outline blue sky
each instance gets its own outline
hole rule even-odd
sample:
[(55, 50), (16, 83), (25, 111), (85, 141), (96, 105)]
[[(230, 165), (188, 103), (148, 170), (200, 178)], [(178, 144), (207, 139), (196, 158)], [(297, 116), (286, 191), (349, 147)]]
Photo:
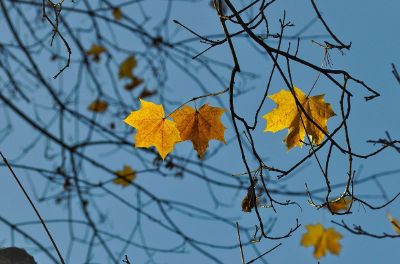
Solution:
[[(340, 0), (336, 1), (317, 1), (318, 6), (332, 29), (344, 43), (352, 42), (352, 48), (343, 55), (336, 51), (330, 53), (333, 67), (346, 70), (356, 77), (363, 80), (379, 92), (381, 96), (367, 103), (363, 98), (368, 93), (356, 83), (350, 83), (349, 89), (354, 95), (352, 99), (352, 113), (349, 120), (349, 129), (353, 147), (356, 152), (367, 153), (377, 148), (365, 141), (385, 137), (385, 131), (389, 131), (393, 139), (400, 136), (399, 109), (400, 87), (391, 73), (391, 62), (400, 66), (399, 50), (400, 38), (396, 31), (400, 25), (398, 15), (399, 1), (372, 1)], [(304, 225), (320, 223), (327, 227), (335, 227), (343, 236), (341, 243), (343, 247), (339, 256), (329, 255), (321, 259), (321, 263), (375, 263), (388, 262), (397, 258), (397, 251), (391, 250), (399, 244), (396, 239), (375, 239), (354, 235), (332, 224), (331, 220), (339, 221), (343, 218), (349, 224), (359, 224), (372, 232), (393, 232), (386, 216), (387, 211), (400, 218), (398, 200), (381, 211), (372, 211), (355, 203), (352, 215), (344, 217), (330, 215), (328, 211), (322, 209), (318, 211), (308, 205), (306, 197), (294, 197), (276, 196), (280, 200), (292, 199), (301, 205), (301, 209), (295, 206), (278, 207), (276, 213), (269, 209), (259, 209), (265, 220), (276, 217), (276, 224), (271, 234), (276, 236), (285, 233), (295, 222), (296, 217), (302, 225), (290, 238), (279, 241), (264, 240), (255, 246), (262, 252), (282, 242), (282, 246), (265, 257), (264, 261), (268, 263), (318, 263), (312, 256), (312, 249), (298, 246), (305, 231)], [(184, 201), (237, 221), (243, 226), (251, 226), (258, 223), (254, 213), (248, 214), (241, 212), (240, 203), (246, 191), (237, 192), (230, 189), (215, 188), (215, 195), (229, 207), (216, 207), (204, 182), (190, 175), (180, 179), (165, 177), (149, 172), (139, 173), (135, 182), (162, 198)], [(242, 71), (254, 74), (258, 77), (243, 83), (240, 74), (236, 88), (247, 93), (235, 99), (238, 113), (251, 120), (264, 89), (272, 63), (265, 55), (259, 52), (245, 39), (234, 39)], [(211, 34), (222, 33), (217, 17), (206, 1), (180, 2), (175, 5), (167, 22), (173, 42), (188, 38), (193, 36), (171, 21), (175, 19), (201, 34)], [(268, 98), (263, 106), (254, 135), (257, 149), (268, 162), (279, 168), (288, 168), (308, 152), (307, 148), (287, 150), (282, 141), (287, 132), (263, 133), (265, 122), (261, 116), (276, 107)], [(236, 230), (217, 221), (197, 220), (172, 211), (171, 215), (186, 233), (204, 241), (224, 245), (236, 244)], [(35, 220), (34, 214), (6, 169), (0, 166), (0, 214), (13, 222)], [(97, 206), (109, 216), (99, 227), (104, 230), (127, 237), (137, 221), (137, 214), (111, 198), (95, 191)], [(195, 96), (204, 94), (200, 87), (180, 69), (168, 62), (168, 78), (162, 98), (156, 96), (151, 99), (156, 103), (168, 101), (181, 103)], [(286, 17), (297, 26), (287, 30), (287, 35), (293, 35), (315, 17), (309, 1), (281, 0), (267, 13), (273, 32), (278, 30), (278, 20), (286, 9)], [(0, 149), (12, 162), (24, 151), (24, 147), (36, 137), (36, 133), (27, 133), (29, 127), (11, 113), (13, 131), (1, 144)], [(399, 156), (394, 150), (388, 150), (368, 160), (355, 160), (354, 164), (359, 180), (380, 172), (400, 169)], [(282, 183), (272, 186), (281, 190), (304, 191), (305, 182), (312, 189), (324, 186), (324, 180), (314, 160), (310, 160), (304, 167)], [(221, 147), (218, 152), (208, 163), (230, 174), (237, 174), (245, 171), (236, 142), (223, 146), (216, 142), (210, 142), (210, 150)], [(116, 169), (128, 164), (138, 170), (146, 169), (136, 155), (129, 156), (130, 151), (116, 150), (104, 146), (88, 150), (88, 154)], [(168, 247), (179, 242), (144, 216), (140, 221), (148, 244), (157, 247)], [(50, 80), (54, 71), (45, 70), (49, 65), (48, 56), (35, 55), (49, 82), (60, 91), (69, 91), (74, 85), (80, 69), (71, 66), (58, 81)], [(188, 245), (183, 254), (157, 254), (152, 257), (157, 263), (213, 263)], [(45, 142), (40, 139), (37, 147), (15, 163), (55, 168), (56, 162), (44, 159), (43, 154)], [(326, 101), (331, 103), (334, 111), (339, 114), (339, 90), (326, 80), (321, 78), (312, 94), (325, 94)], [(32, 196), (46, 189), (43, 178), (32, 172), (16, 169), (18, 174)], [(317, 75), (300, 65), (293, 64), (292, 71), (295, 85), (307, 91)], [(318, 65), (322, 61), (323, 50), (309, 40), (302, 40), (298, 56), (307, 59)], [(347, 160), (334, 152), (330, 174), (332, 183), (344, 182), (346, 176)], [(45, 220), (65, 217), (67, 211), (65, 206), (56, 206), (53, 200), (37, 204)], [(139, 41), (120, 29), (116, 29), (114, 40), (122, 46), (137, 52), (143, 51), (143, 46)], [(148, 29), (157, 24), (167, 5), (167, 1), (143, 1), (143, 7), (152, 10)], [(92, 85), (84, 75), (79, 100), (79, 111), (89, 116), (85, 108), (95, 95)], [(64, 254), (68, 246), (68, 233), (64, 224), (48, 224), (59, 246)], [(239, 249), (221, 250), (204, 247), (225, 263), (240, 263)], [(212, 93), (225, 89), (203, 69), (199, 69), (196, 73), (202, 84)], [(398, 192), (399, 173), (393, 173), (380, 180), (390, 198)], [(205, 56), (232, 64), (227, 46), (219, 46), (207, 52)], [(134, 204), (138, 202), (137, 189), (106, 185), (112, 190)], [(109, 180), (110, 176), (90, 166), (86, 166), (82, 174), (93, 182)], [(374, 182), (355, 186), (356, 195), (382, 195)], [(130, 246), (126, 251), (134, 263), (151, 263), (145, 252)], [(127, 130), (121, 120), (125, 117), (115, 111), (100, 118), (100, 122), (115, 121), (118, 130)], [(83, 263), (86, 248), (77, 241), (74, 245), (74, 253), (69, 263)], [(186, 142), (176, 147), (174, 154), (197, 159), (191, 150), (191, 144)], [(11, 244), (8, 226), (0, 225), (0, 246), (6, 246)], [(41, 226), (28, 226), (24, 229), (41, 241), (47, 241)], [(227, 140), (235, 136), (228, 110), (223, 117)], [(201, 101), (228, 108), (228, 94), (223, 94), (219, 99), (209, 98)], [(321, 24), (317, 21), (305, 32), (304, 36), (326, 34)], [(51, 102), (45, 100), (45, 93), (39, 90), (31, 94), (37, 104), (51, 107)], [(276, 75), (272, 81), (271, 94), (285, 87), (283, 80)], [(109, 263), (101, 249), (95, 248), (93, 263)], [(50, 122), (52, 115), (43, 107), (39, 114), (45, 123)], [(14, 244), (32, 249), (32, 245), (18, 235)], [(124, 103), (132, 106), (131, 110), (137, 109), (139, 103), (127, 95)], [(39, 263), (48, 263), (48, 259), (39, 252), (31, 251)], [(245, 247), (245, 256), (248, 261), (257, 255), (251, 247)], [(208, 171), (206, 176), (219, 181), (225, 181), (225, 177)], [(77, 218), (83, 217), (76, 199), (72, 205)], [(230, 71), (215, 67), (216, 71), (227, 81)], [(133, 4), (126, 12), (134, 17), (141, 17)], [(113, 251), (120, 251), (121, 242), (109, 241)], [(328, 123), (328, 129), (332, 129), (340, 120), (334, 116)], [(190, 46), (201, 51), (206, 45), (193, 41)], [(88, 48), (95, 39), (94, 35), (84, 35)], [(104, 73), (104, 65), (95, 65), (94, 69), (99, 76)], [(12, 41), (8, 31), (4, 29), (5, 35), (3, 42)], [(150, 203), (147, 209), (156, 214), (156, 206)], [(385, 201), (371, 198), (371, 203), (377, 205)], [(85, 230), (77, 225), (77, 233), (84, 235)], [(120, 62), (126, 55), (117, 54), (115, 59)], [(250, 158), (250, 167), (255, 168), (258, 164)], [(166, 108), (170, 112), (177, 105), (169, 104)], [(133, 240), (142, 243), (140, 235), (136, 235)], [(147, 164), (151, 164), (151, 157), (144, 156)], [(79, 52), (73, 52), (73, 59), (79, 58)], [(0, 79), (3, 90), (7, 81)], [(337, 141), (342, 142), (344, 136), (339, 134)], [(149, 86), (155, 86), (156, 82), (148, 80)], [(58, 131), (52, 124), (48, 131)], [(109, 85), (109, 81), (104, 78), (103, 86)], [(84, 138), (86, 131), (81, 131), (80, 139)], [(57, 188), (53, 186), (49, 190), (57, 193)], [(30, 79), (23, 79), (21, 83), (29, 83)], [(282, 47), (287, 48), (288, 42), (284, 42)], [(78, 0), (75, 6), (83, 6)]]

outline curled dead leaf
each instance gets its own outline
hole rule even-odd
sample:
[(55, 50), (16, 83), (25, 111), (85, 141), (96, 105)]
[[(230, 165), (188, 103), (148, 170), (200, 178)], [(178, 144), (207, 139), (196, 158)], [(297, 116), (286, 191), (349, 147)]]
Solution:
[(333, 212), (337, 213), (341, 211), (347, 211), (349, 208), (352, 202), (352, 199), (349, 197), (343, 197), (338, 200), (333, 202), (329, 202), (329, 209), (327, 205), (326, 208), (326, 209), (330, 210)]

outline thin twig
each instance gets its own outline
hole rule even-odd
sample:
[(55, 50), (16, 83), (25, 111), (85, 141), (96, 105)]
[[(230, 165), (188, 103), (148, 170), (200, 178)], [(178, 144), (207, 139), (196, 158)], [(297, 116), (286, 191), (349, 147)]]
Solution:
[(0, 156), (2, 157), (3, 161), (4, 162), (16, 181), (20, 188), (23, 192), (25, 196), (34, 210), (41, 223), (45, 230), (59, 258), (61, 263), (65, 264), (65, 262), (52, 236), (38, 210), (36, 207), (28, 194), (20, 181), (4, 156), (0, 150)]
[(241, 257), (242, 264), (245, 264), (245, 262), (243, 250), (241, 239), (240, 235), (240, 231), (238, 222), (236, 222), (237, 235), (238, 237), (239, 245), (240, 249)]

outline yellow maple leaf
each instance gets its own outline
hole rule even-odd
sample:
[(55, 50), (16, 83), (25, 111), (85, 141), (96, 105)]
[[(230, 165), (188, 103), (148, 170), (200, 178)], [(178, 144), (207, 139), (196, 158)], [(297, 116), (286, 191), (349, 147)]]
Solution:
[(348, 210), (351, 203), (352, 203), (352, 199), (349, 197), (343, 197), (338, 200), (333, 202), (329, 202), (329, 209), (327, 205), (326, 207), (328, 210), (330, 209), (333, 212), (347, 211)]
[(114, 19), (118, 21), (121, 20), (122, 16), (122, 13), (120, 8), (118, 7), (114, 8), (113, 8), (112, 12)]
[(396, 233), (400, 235), (400, 222), (390, 214), (388, 212), (387, 216), (392, 225), (392, 227)]
[(137, 66), (137, 61), (135, 57), (134, 56), (130, 56), (124, 60), (120, 65), (119, 70), (119, 79), (125, 78), (129, 78), (130, 79), (134, 78), (133, 71), (132, 73), (133, 69)]
[(125, 187), (129, 185), (129, 183), (133, 181), (136, 177), (136, 173), (130, 166), (126, 165), (125, 165), (122, 170), (116, 171), (115, 173), (118, 177), (113, 180), (113, 183), (121, 185)]
[(108, 103), (106, 101), (102, 100), (95, 100), (88, 106), (88, 110), (94, 112), (101, 113), (105, 112), (108, 107)]
[(205, 104), (198, 110), (186, 105), (172, 113), (171, 116), (175, 121), (182, 140), (191, 140), (194, 148), (197, 152), (200, 158), (203, 156), (208, 146), (208, 142), (213, 139), (221, 141), (225, 143), (224, 134), (225, 127), (223, 125), (220, 119), (225, 110), (221, 108), (209, 106), (208, 104)]
[(320, 224), (313, 225), (306, 225), (307, 232), (302, 237), (301, 242), (300, 242), (302, 246), (307, 247), (314, 246), (314, 258), (318, 259), (326, 255), (326, 252), (329, 251), (333, 254), (337, 255), (340, 253), (341, 247), (339, 240), (343, 237), (337, 232), (336, 232), (334, 228), (330, 228), (326, 229)]
[(87, 56), (92, 56), (93, 61), (95, 62), (99, 62), (100, 60), (100, 55), (105, 52), (107, 51), (107, 49), (101, 45), (93, 44), (89, 50), (85, 52)]
[[(276, 132), (280, 130), (288, 128), (289, 130), (285, 140), (288, 150), (296, 146), (301, 146), (307, 133), (310, 137), (313, 144), (320, 144), (324, 137), (324, 133), (316, 126), (312, 122), (308, 120), (304, 113), (298, 114), (302, 111), (297, 107), (295, 99), (291, 92), (286, 90), (282, 90), (279, 92), (269, 96), (278, 106), (272, 111), (262, 117), (268, 121), (264, 132)], [(297, 87), (293, 87), (297, 98), (308, 115), (316, 123), (327, 133), (327, 120), (331, 117), (335, 115), (330, 104), (324, 101), (324, 95), (320, 95), (308, 97)]]
[(181, 140), (181, 138), (175, 122), (172, 121), (165, 118), (164, 110), (162, 105), (159, 105), (140, 99), (141, 107), (139, 110), (131, 112), (124, 120), (124, 122), (138, 130), (135, 137), (135, 147), (143, 147), (147, 148), (154, 145), (163, 160), (173, 149), (175, 144)]

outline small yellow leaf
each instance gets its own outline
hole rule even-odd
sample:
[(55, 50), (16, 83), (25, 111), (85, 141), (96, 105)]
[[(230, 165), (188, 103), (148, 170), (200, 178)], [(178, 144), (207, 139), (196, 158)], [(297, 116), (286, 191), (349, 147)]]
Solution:
[[(290, 91), (282, 90), (279, 92), (269, 96), (278, 106), (272, 111), (263, 116), (267, 123), (264, 133), (269, 131), (274, 133), (280, 130), (288, 128), (289, 129), (288, 134), (285, 140), (288, 150), (297, 146), (301, 146), (307, 133), (310, 137), (313, 144), (320, 144), (325, 136), (323, 132), (307, 118), (300, 108), (298, 109), (294, 96)], [(309, 97), (304, 94), (299, 88), (293, 87), (297, 98), (307, 114), (316, 123), (327, 133), (327, 122), (329, 118), (335, 115), (330, 104), (324, 101), (324, 95), (320, 95)]]
[(135, 137), (135, 147), (143, 147), (147, 148), (154, 145), (163, 160), (173, 149), (175, 144), (181, 140), (181, 138), (175, 122), (172, 121), (165, 118), (164, 110), (162, 105), (159, 105), (140, 99), (141, 107), (139, 110), (131, 112), (129, 116), (123, 121), (138, 130)]
[(113, 180), (113, 183), (121, 185), (125, 187), (129, 185), (136, 177), (136, 173), (130, 166), (126, 165), (123, 168), (123, 170), (116, 171), (115, 173), (118, 177)]
[(88, 106), (88, 110), (94, 112), (101, 113), (105, 112), (108, 107), (108, 103), (106, 101), (102, 100), (95, 100)]
[(220, 119), (225, 109), (210, 106), (207, 103), (198, 110), (186, 105), (171, 114), (171, 116), (176, 123), (182, 140), (191, 140), (195, 149), (201, 159), (208, 146), (208, 142), (213, 139), (221, 141), (225, 143), (224, 134), (225, 127), (223, 125)]
[(351, 203), (352, 203), (352, 199), (349, 197), (343, 197), (338, 200), (339, 201), (331, 202), (329, 204), (329, 209), (327, 205), (326, 207), (328, 210), (330, 209), (333, 212), (347, 211), (348, 210)]
[(326, 255), (326, 252), (329, 251), (333, 254), (338, 255), (341, 250), (341, 246), (338, 241), (343, 237), (337, 232), (336, 232), (334, 228), (330, 228), (326, 229), (320, 224), (313, 225), (306, 225), (307, 232), (302, 237), (301, 242), (300, 242), (302, 246), (307, 247), (314, 246), (314, 258), (318, 259)]
[(120, 65), (119, 72), (119, 79), (126, 78), (132, 79), (134, 76), (132, 71), (137, 65), (137, 61), (135, 57), (134, 56), (130, 56), (124, 60)]
[(400, 235), (400, 222), (390, 214), (387, 214), (387, 216), (392, 225), (393, 230), (399, 235)]
[(113, 16), (115, 20), (120, 21), (122, 17), (122, 12), (120, 8), (118, 7), (117, 7), (113, 9), (112, 12)]
[(92, 56), (93, 61), (95, 62), (99, 62), (100, 60), (100, 55), (105, 52), (107, 51), (107, 49), (101, 45), (93, 44), (89, 50), (85, 52), (87, 56)]

